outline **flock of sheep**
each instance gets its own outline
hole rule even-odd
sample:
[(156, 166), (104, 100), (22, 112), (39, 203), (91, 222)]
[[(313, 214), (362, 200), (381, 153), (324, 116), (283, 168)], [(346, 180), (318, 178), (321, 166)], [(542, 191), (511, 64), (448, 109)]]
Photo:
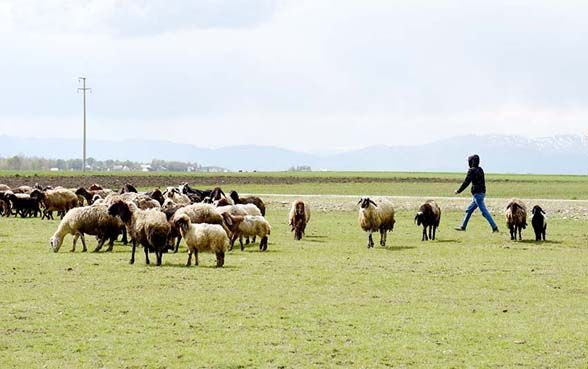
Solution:
[[(177, 252), (180, 242), (184, 238), (188, 251), (187, 267), (191, 265), (193, 256), (198, 266), (198, 252), (207, 252), (215, 254), (217, 267), (223, 267), (225, 254), (239, 238), (241, 248), (259, 238), (259, 251), (267, 250), (271, 226), (265, 218), (266, 207), (261, 198), (254, 196), (242, 197), (235, 191), (231, 191), (227, 197), (220, 187), (207, 190), (194, 189), (185, 183), (175, 187), (169, 187), (162, 191), (158, 189), (148, 192), (140, 192), (130, 183), (117, 192), (94, 184), (88, 188), (68, 189), (60, 187), (54, 188), (44, 188), (38, 185), (13, 188), (0, 184), (0, 213), (5, 216), (37, 217), (52, 219), (55, 211), (62, 219), (50, 242), (52, 250), (58, 252), (67, 234), (73, 235), (72, 251), (75, 251), (77, 240), (81, 239), (83, 251), (88, 251), (84, 235), (94, 235), (98, 242), (94, 252), (100, 251), (107, 241), (107, 251), (112, 251), (115, 240), (122, 235), (122, 242), (126, 244), (130, 238), (132, 249), (130, 263), (134, 264), (136, 247), (139, 243), (144, 249), (146, 264), (150, 263), (149, 254), (154, 252), (157, 265), (161, 265), (163, 254), (169, 251)], [(362, 197), (359, 201), (359, 223), (362, 229), (368, 233), (368, 248), (375, 246), (372, 237), (373, 232), (380, 232), (380, 245), (385, 246), (388, 231), (392, 231), (396, 222), (394, 208), (390, 202), (382, 200), (377, 203), (368, 197)], [(435, 201), (430, 200), (421, 205), (414, 219), (416, 224), (423, 227), (422, 240), (434, 240), (441, 218), (441, 209)], [(522, 229), (526, 228), (527, 209), (521, 200), (513, 199), (507, 204), (505, 216), (512, 240), (516, 239), (517, 231), (520, 241)], [(297, 200), (292, 203), (288, 216), (288, 222), (296, 240), (302, 239), (310, 217), (310, 208), (303, 200)], [(532, 209), (532, 223), (537, 240), (545, 240), (546, 224), (545, 212), (538, 206)]]

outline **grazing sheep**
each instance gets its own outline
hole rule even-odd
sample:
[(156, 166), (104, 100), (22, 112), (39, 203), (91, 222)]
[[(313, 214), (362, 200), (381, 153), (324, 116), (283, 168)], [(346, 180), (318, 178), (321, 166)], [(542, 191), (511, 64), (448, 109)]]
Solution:
[[(223, 218), (213, 205), (198, 203), (184, 206), (176, 210), (171, 222), (173, 226), (179, 217), (185, 214), (188, 215), (192, 224), (206, 223), (211, 224), (217, 224), (224, 226)], [(178, 251), (181, 240), (181, 233), (175, 248), (174, 253)], [(229, 229), (224, 230), (229, 234)]]
[(198, 265), (198, 252), (210, 252), (216, 254), (216, 267), (222, 267), (224, 264), (224, 259), (229, 243), (229, 239), (226, 232), (221, 225), (215, 224), (192, 224), (189, 215), (183, 214), (175, 219), (175, 225), (180, 231), (181, 236), (186, 240), (186, 244), (188, 248), (188, 260), (186, 266), (190, 267), (193, 254), (195, 258), (195, 265)]
[[(271, 226), (263, 216), (253, 216), (249, 215), (243, 216), (233, 216), (227, 212), (222, 214), (225, 223), (232, 234), (230, 242), (230, 250), (232, 250), (236, 239), (241, 236), (260, 236), (260, 251), (266, 251), (268, 244), (268, 236), (271, 232)], [(240, 241), (241, 250), (244, 249), (243, 243)]]
[(118, 216), (125, 225), (132, 241), (132, 255), (129, 264), (133, 264), (135, 260), (135, 253), (137, 242), (143, 246), (146, 260), (146, 264), (150, 264), (148, 252), (155, 252), (156, 256), (156, 265), (161, 265), (163, 252), (166, 250), (167, 241), (170, 230), (170, 225), (167, 220), (165, 214), (160, 211), (155, 209), (143, 210), (139, 209), (134, 203), (127, 203), (121, 200), (118, 200), (108, 208), (108, 214), (114, 216)]
[(52, 212), (56, 211), (61, 214), (62, 219), (66, 212), (73, 208), (77, 207), (79, 203), (77, 195), (73, 192), (67, 189), (61, 188), (56, 188), (56, 189), (44, 191), (37, 190), (37, 189), (31, 192), (31, 197), (39, 199), (44, 207), (43, 217), (52, 218)]
[(245, 197), (241, 198), (237, 192), (233, 190), (234, 191), (231, 191), (229, 196), (233, 201), (236, 204), (252, 204), (256, 205), (259, 209), (261, 213), (262, 216), (265, 216), (266, 210), (266, 208), (264, 203), (259, 197), (253, 196)]
[(75, 251), (77, 239), (81, 238), (84, 253), (87, 250), (84, 234), (96, 235), (98, 242), (97, 246), (93, 251), (98, 252), (102, 247), (106, 240), (109, 240), (109, 246), (107, 251), (112, 251), (115, 240), (125, 227), (119, 218), (114, 217), (108, 214), (108, 208), (104, 205), (92, 205), (72, 209), (64, 216), (53, 236), (50, 240), (50, 244), (54, 252), (58, 252), (63, 242), (65, 236), (68, 234), (74, 235), (73, 245), (71, 251)]
[(310, 219), (310, 207), (301, 200), (297, 200), (293, 202), (288, 218), (291, 229), (294, 233), (295, 240), (301, 240), (305, 232), (306, 226)]
[[(441, 215), (441, 210), (437, 203), (432, 200), (428, 200), (422, 205), (420, 207), (415, 217), (415, 222), (418, 226), (423, 225), (422, 237), (422, 241), (431, 240), (435, 240), (436, 231), (440, 223)], [(427, 227), (428, 229), (428, 236), (427, 233)]]
[(395, 214), (393, 206), (388, 201), (380, 201), (379, 205), (368, 197), (362, 197), (357, 204), (360, 206), (358, 219), (361, 227), (364, 231), (369, 232), (368, 241), (368, 248), (372, 248), (374, 244), (371, 233), (379, 231), (381, 236), (380, 241), (380, 246), (385, 246), (387, 237), (387, 232), (393, 230), (395, 222)]
[(526, 218), (526, 206), (521, 200), (517, 199), (511, 199), (507, 205), (505, 212), (506, 224), (510, 231), (511, 240), (516, 240), (517, 230), (519, 236), (519, 240), (522, 240), (522, 234), (521, 236), (522, 229), (525, 229), (527, 225)]
[(531, 221), (536, 237), (536, 241), (546, 240), (547, 217), (545, 212), (539, 205), (535, 205), (532, 209), (531, 213), (532, 213)]

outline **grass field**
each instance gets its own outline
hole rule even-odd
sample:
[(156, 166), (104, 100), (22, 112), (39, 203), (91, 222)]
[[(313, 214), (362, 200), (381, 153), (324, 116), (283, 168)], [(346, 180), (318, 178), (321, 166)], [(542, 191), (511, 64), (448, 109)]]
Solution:
[[(420, 242), (420, 230), (413, 223), (414, 212), (400, 211), (396, 229), (388, 238), (388, 246), (366, 249), (367, 237), (358, 227), (356, 211), (314, 212), (304, 240), (297, 243), (287, 229), (285, 208), (270, 207), (267, 216), (273, 227), (268, 251), (262, 254), (253, 246), (227, 254), (225, 268), (215, 269), (213, 255), (203, 254), (200, 267), (185, 268), (186, 252), (165, 255), (163, 267), (145, 266), (141, 251), (134, 266), (128, 264), (131, 248), (117, 244), (114, 253), (70, 253), (71, 237), (67, 237), (59, 254), (51, 253), (48, 242), (59, 221), (0, 218), (0, 283), (3, 292), (0, 301), (0, 367), (11, 368), (457, 368), (588, 368), (588, 247), (588, 220), (550, 219), (547, 243), (531, 243), (532, 230), (526, 229), (523, 242), (508, 241), (501, 214), (494, 214), (503, 232), (495, 235), (477, 212), (466, 234), (451, 230), (463, 216), (458, 212), (445, 212), (437, 242)], [(314, 184), (300, 184), (290, 193), (302, 193)], [(343, 192), (338, 183), (331, 186), (331, 193)], [(576, 197), (586, 192), (578, 181)], [(411, 193), (411, 183), (401, 194)], [(95, 241), (88, 236), (90, 250)]]

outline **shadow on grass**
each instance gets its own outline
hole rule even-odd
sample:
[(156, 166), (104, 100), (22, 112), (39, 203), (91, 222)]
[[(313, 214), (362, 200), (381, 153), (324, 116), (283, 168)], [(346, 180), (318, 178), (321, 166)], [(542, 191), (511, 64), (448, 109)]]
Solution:
[(153, 262), (148, 267), (165, 268), (172, 268), (195, 269), (220, 269), (218, 270), (227, 269), (239, 269), (239, 267), (235, 265), (227, 264), (220, 268), (217, 268), (214, 262), (210, 263), (206, 262), (207, 263), (201, 263), (196, 267), (193, 262), (191, 266), (187, 267), (185, 263), (165, 263), (165, 259), (160, 267), (156, 266)]
[[(305, 237), (300, 241), (303, 241), (315, 243), (326, 243), (327, 241), (323, 239), (316, 239), (309, 237)], [(327, 237), (323, 237), (321, 238), (325, 238)]]
[[(401, 251), (406, 250), (415, 249), (418, 247), (412, 246), (387, 246), (385, 247), (377, 247), (380, 249), (390, 251)], [(374, 248), (376, 248), (375, 246)]]
[(440, 239), (442, 240), (437, 239), (436, 240), (430, 241), (424, 241), (425, 243), (429, 242), (434, 243), (462, 243), (463, 241), (464, 240), (450, 239)]
[(543, 241), (537, 241), (530, 239), (523, 239), (525, 240), (517, 241), (513, 241), (513, 243), (535, 244), (539, 245), (544, 244), (561, 244), (564, 242), (560, 241), (547, 240)]

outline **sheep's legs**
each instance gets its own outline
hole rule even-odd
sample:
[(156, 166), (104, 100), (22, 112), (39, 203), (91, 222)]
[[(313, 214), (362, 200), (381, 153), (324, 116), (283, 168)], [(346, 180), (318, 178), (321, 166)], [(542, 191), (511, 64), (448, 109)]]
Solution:
[(433, 233), (433, 227), (435, 227), (431, 225), (430, 227), (429, 225), (429, 234), (428, 236), (430, 237), (427, 237), (431, 240), (435, 239), (434, 238)]
[(241, 234), (239, 237), (241, 251), (245, 250), (244, 249), (243, 238)]
[(177, 253), (179, 249), (179, 247), (182, 237), (180, 234), (177, 239), (177, 242), (175, 246), (174, 253)]
[(129, 263), (132, 264), (134, 264), (135, 260), (136, 241), (134, 240), (132, 240), (132, 255)]
[(191, 266), (191, 262), (193, 253), (192, 251), (188, 251), (188, 259), (186, 265), (186, 267), (190, 267)]
[(83, 248), (82, 252), (87, 252), (87, 250), (84, 234), (82, 233), (80, 233), (80, 238), (82, 242)]
[(237, 233), (235, 232), (231, 237), (229, 245), (230, 247), (229, 246), (229, 251), (233, 250), (233, 247), (237, 237), (238, 237)]
[(383, 228), (381, 228), (380, 231), (380, 244), (381, 246), (385, 246), (387, 238), (387, 230)]
[(268, 237), (266, 236), (260, 240), (260, 251), (265, 251), (267, 250), (268, 242)]
[(217, 252), (216, 255), (217, 260), (216, 267), (222, 267), (224, 264), (224, 255), (225, 255), (223, 251), (219, 251), (221, 252)]
[(437, 226), (433, 226), (432, 229), (432, 238), (430, 239), (435, 240), (436, 234), (436, 232)]
[(146, 261), (147, 266), (148, 265), (150, 264), (149, 255), (149, 248), (145, 246), (143, 246), (144, 250), (145, 257)]
[(116, 236), (112, 237), (111, 237), (109, 241), (109, 246), (106, 251), (107, 252), (112, 252), (113, 250), (114, 243)]
[(126, 245), (128, 244), (128, 241), (126, 228), (125, 226), (122, 231), (122, 242), (125, 246)]
[(519, 239), (520, 242), (522, 239), (522, 233), (521, 235), (522, 231), (522, 227), (518, 227)]
[(77, 232), (74, 237), (73, 241), (72, 250), (71, 248), (70, 252), (75, 252), (76, 244), (79, 237), (79, 235)]
[(421, 241), (425, 241), (428, 240), (427, 235), (427, 231), (426, 226), (423, 226), (422, 237)]
[(199, 265), (198, 252), (198, 250), (196, 249), (194, 250), (194, 254), (195, 264), (193, 265), (197, 266)]
[(96, 248), (92, 251), (95, 253), (100, 251), (106, 241), (106, 237), (102, 237), (98, 239), (98, 243)]
[(157, 251), (155, 252), (156, 256), (156, 265), (159, 266), (162, 264), (162, 260), (163, 252), (161, 251)]
[(372, 233), (373, 233), (370, 229), (368, 237), (368, 248), (370, 248), (374, 246), (373, 238), (372, 237)]

